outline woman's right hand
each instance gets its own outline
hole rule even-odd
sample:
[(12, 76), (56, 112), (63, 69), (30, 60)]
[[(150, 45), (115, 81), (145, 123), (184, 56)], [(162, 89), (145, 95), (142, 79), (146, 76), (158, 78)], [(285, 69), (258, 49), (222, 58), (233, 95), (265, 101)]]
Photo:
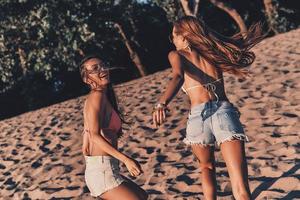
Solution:
[(129, 172), (132, 176), (137, 176), (141, 174), (142, 172), (142, 170), (140, 164), (135, 160), (131, 158), (127, 158), (124, 162), (125, 165)]
[(165, 104), (166, 103), (160, 103), (156, 105), (154, 106), (156, 107), (154, 107), (152, 115), (153, 119), (153, 123), (156, 128), (161, 125), (165, 121), (166, 117), (166, 111), (168, 111), (168, 109)]

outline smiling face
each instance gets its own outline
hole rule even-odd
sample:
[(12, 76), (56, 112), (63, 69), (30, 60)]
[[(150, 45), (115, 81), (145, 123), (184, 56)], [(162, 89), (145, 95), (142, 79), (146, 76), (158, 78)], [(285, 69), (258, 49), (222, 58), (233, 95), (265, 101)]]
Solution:
[(92, 89), (95, 89), (99, 87), (104, 88), (108, 85), (110, 81), (109, 76), (109, 71), (106, 67), (105, 69), (105, 64), (100, 59), (96, 58), (91, 58), (84, 63), (84, 67), (85, 75), (84, 82), (90, 85)]

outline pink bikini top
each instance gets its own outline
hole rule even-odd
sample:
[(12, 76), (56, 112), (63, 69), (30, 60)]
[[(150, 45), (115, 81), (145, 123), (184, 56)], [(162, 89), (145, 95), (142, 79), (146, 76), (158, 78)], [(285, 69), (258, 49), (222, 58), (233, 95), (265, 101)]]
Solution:
[(102, 130), (109, 131), (114, 133), (118, 133), (121, 127), (121, 120), (117, 113), (113, 108), (112, 110), (111, 117), (110, 119), (109, 126), (104, 128), (102, 128)]
[[(121, 128), (122, 122), (117, 112), (113, 109), (112, 109), (108, 127), (102, 128), (101, 129), (101, 134), (103, 137), (105, 133), (114, 134), (118, 134)], [(91, 134), (89, 130), (88, 124), (85, 122), (84, 121), (83, 140), (83, 145), (82, 147), (83, 155), (87, 156), (91, 156), (92, 155), (94, 143), (91, 143), (90, 138), (91, 140)], [(121, 133), (117, 136), (120, 137), (122, 133)], [(85, 111), (83, 114), (85, 119)], [(86, 134), (88, 135), (85, 135)]]
[[(109, 133), (110, 134), (118, 134), (119, 138), (120, 137), (122, 133), (119, 134), (119, 132), (121, 128), (121, 120), (120, 118), (114, 109), (112, 109), (110, 120), (108, 127), (102, 128), (101, 131), (101, 135), (104, 136), (105, 132)], [(90, 156), (92, 155), (94, 143), (91, 143), (90, 140), (90, 132), (88, 127), (85, 127), (83, 133), (84, 134), (88, 134), (87, 137), (88, 139), (86, 140), (84, 136), (83, 147), (83, 154), (86, 156)], [(87, 125), (86, 123), (85, 125)]]
[[(102, 127), (101, 129), (101, 133), (103, 136), (103, 131), (110, 131), (108, 132), (113, 133), (117, 134), (120, 131), (122, 122), (119, 116), (116, 111), (112, 108), (111, 114), (108, 127)], [(89, 128), (87, 127), (85, 127), (84, 130), (84, 132), (89, 132)], [(88, 125), (86, 124), (85, 124), (86, 126)]]

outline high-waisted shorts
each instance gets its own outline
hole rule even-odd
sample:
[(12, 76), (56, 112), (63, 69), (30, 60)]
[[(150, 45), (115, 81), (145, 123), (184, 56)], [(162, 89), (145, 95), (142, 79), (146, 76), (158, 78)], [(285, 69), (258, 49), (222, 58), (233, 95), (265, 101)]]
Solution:
[(188, 118), (186, 132), (186, 138), (184, 139), (184, 143), (192, 145), (195, 144), (199, 144), (204, 146), (211, 145), (215, 145), (216, 142), (219, 145), (224, 142), (229, 141), (236, 139), (246, 141), (248, 141), (248, 139), (244, 132), (243, 127), (239, 119), (240, 113), (237, 108), (233, 106), (233, 104), (227, 101), (211, 101), (194, 106), (191, 110)]
[(116, 187), (120, 185), (124, 180), (120, 174), (119, 161), (116, 159), (110, 156), (85, 156), (86, 165), (85, 174), (85, 179), (88, 189), (90, 190), (91, 196), (97, 197), (102, 195), (103, 193)]

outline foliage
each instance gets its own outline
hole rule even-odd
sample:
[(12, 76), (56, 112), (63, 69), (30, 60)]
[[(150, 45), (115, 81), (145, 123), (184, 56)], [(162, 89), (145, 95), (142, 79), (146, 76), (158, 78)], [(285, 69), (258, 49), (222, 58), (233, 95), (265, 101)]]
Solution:
[[(134, 48), (139, 54), (143, 63), (147, 67), (147, 71), (151, 73), (168, 67), (167, 54), (172, 47), (167, 38), (171, 30), (171, 22), (184, 15), (179, 0), (150, 0), (146, 1), (136, 0), (41, 0), (37, 1), (31, 0), (0, 0), (0, 93), (1, 117), (19, 113), (83, 94), (87, 91), (80, 79), (77, 65), (84, 54), (95, 52), (111, 65), (125, 68), (127, 70), (114, 72), (112, 78), (115, 83), (126, 81), (138, 77), (138, 72), (133, 65), (125, 45), (114, 26), (115, 22), (121, 25)], [(221, 33), (230, 35), (238, 30), (228, 15), (214, 6), (207, 0), (201, 0), (198, 16), (204, 20), (207, 24)], [(280, 32), (299, 27), (299, 20), (294, 16), (299, 16), (296, 6), (288, 3), (283, 3), (283, 0), (274, 0), (279, 14), (273, 17)], [(233, 1), (229, 3), (241, 13), (247, 25), (264, 18), (263, 11), (263, 5), (260, 0), (252, 1)], [(8, 109), (8, 105), (15, 104), (14, 110)]]

